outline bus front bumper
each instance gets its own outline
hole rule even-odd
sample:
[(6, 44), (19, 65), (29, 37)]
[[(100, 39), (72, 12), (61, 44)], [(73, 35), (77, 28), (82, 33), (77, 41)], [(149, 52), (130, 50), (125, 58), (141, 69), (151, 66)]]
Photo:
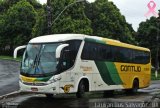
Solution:
[(19, 81), (20, 89), (21, 92), (32, 92), (36, 93), (51, 94), (59, 94), (59, 87), (58, 84), (59, 86), (58, 82), (53, 83), (45, 85), (39, 86), (33, 85), (29, 85), (22, 83), (24, 82)]

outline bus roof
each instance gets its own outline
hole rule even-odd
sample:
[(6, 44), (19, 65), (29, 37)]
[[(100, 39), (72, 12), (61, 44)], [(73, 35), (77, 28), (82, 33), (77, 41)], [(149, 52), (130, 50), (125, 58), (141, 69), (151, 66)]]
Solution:
[(54, 35), (49, 35), (41, 36), (34, 38), (29, 41), (29, 43), (47, 43), (56, 42), (60, 42), (70, 40), (76, 39), (79, 40), (83, 40), (85, 35), (79, 34), (52, 34)]
[(138, 50), (151, 51), (147, 48), (141, 47), (125, 43), (121, 42), (120, 41), (106, 38), (104, 38), (96, 36), (90, 36), (82, 34), (53, 34), (55, 35), (51, 35), (41, 36), (37, 37), (30, 40), (29, 43), (48, 43), (55, 42), (59, 42), (76, 39), (77, 40), (86, 40), (93, 41), (97, 43), (101, 43), (110, 45), (119, 46), (127, 48), (136, 49)]
[(131, 48), (132, 49), (139, 50), (150, 51), (150, 49), (138, 46), (136, 46), (134, 45), (121, 42), (118, 40), (110, 39), (101, 37), (93, 36), (86, 36), (85, 40), (87, 37), (87, 40), (93, 41), (99, 43), (101, 43), (109, 45), (118, 46), (126, 48)]

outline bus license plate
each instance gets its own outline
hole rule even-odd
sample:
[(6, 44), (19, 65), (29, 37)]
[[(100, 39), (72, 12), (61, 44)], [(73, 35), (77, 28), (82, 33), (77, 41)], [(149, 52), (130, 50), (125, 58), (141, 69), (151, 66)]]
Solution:
[(38, 91), (38, 88), (32, 88), (30, 89), (34, 92)]

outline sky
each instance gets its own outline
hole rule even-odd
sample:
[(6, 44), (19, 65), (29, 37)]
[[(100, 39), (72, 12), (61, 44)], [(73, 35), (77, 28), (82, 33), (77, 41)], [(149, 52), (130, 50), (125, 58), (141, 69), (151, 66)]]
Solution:
[[(139, 23), (146, 20), (147, 19), (148, 19), (152, 16), (154, 16), (152, 12), (147, 16), (144, 15), (151, 9), (157, 13), (158, 13), (158, 11), (160, 8), (160, 0), (108, 0), (111, 1), (119, 8), (117, 9), (120, 9), (121, 14), (125, 16), (126, 20), (129, 24), (132, 24), (132, 26), (136, 32), (139, 26)], [(150, 1), (154, 1), (156, 7), (154, 9), (154, 4), (152, 3), (150, 3), (150, 8), (146, 5), (148, 5)], [(42, 3), (43, 4), (44, 2), (45, 4), (47, 0), (39, 0), (41, 4)], [(88, 0), (86, 1), (92, 2), (95, 0)]]

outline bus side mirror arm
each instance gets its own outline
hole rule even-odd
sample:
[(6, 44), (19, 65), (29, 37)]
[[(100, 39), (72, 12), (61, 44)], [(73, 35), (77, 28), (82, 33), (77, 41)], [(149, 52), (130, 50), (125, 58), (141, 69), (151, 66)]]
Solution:
[(61, 55), (61, 52), (63, 49), (64, 48), (70, 45), (68, 44), (61, 44), (63, 45), (59, 45), (56, 50), (56, 54), (55, 55), (56, 59), (59, 59)]
[(17, 52), (22, 49), (26, 48), (26, 45), (22, 45), (24, 46), (19, 46), (15, 48), (13, 56), (14, 56), (14, 59), (17, 58)]

